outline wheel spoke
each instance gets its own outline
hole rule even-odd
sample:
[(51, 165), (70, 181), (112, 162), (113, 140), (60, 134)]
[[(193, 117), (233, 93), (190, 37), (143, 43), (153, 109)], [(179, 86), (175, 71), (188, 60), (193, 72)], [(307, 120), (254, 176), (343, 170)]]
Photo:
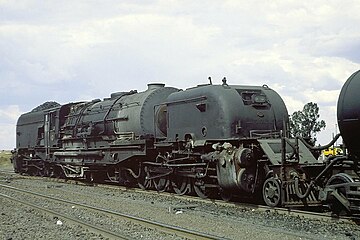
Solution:
[(153, 182), (153, 181), (148, 179), (150, 174), (148, 171), (147, 167), (145, 167), (143, 171), (141, 173), (138, 179), (137, 178), (138, 184), (138, 186), (143, 190), (147, 190), (151, 188), (152, 188)]
[(216, 197), (218, 194), (218, 193), (217, 189), (211, 188), (206, 186), (203, 180), (192, 180), (191, 183), (192, 183), (192, 187), (195, 193), (198, 197), (203, 198), (203, 199)]
[(273, 207), (277, 206), (280, 204), (281, 200), (281, 192), (279, 180), (272, 177), (273, 178), (269, 178), (264, 182), (263, 189), (263, 199), (266, 205)]
[(190, 186), (189, 188), (188, 184), (189, 186), (188, 180), (187, 178), (173, 177), (175, 178), (171, 179), (171, 184), (172, 188), (177, 195), (183, 195), (189, 193)]
[(167, 190), (167, 189), (169, 185), (169, 179), (167, 178), (158, 178), (153, 180), (154, 186), (157, 191), (162, 192), (166, 190)]
[(204, 199), (208, 198), (208, 196), (206, 192), (204, 187), (203, 186), (199, 186), (195, 184), (194, 183), (193, 188), (194, 190), (198, 197), (199, 195), (199, 197)]
[(152, 181), (150, 180), (148, 180), (144, 178), (142, 182), (139, 178), (138, 182), (138, 186), (143, 190), (147, 190), (151, 188), (152, 186)]

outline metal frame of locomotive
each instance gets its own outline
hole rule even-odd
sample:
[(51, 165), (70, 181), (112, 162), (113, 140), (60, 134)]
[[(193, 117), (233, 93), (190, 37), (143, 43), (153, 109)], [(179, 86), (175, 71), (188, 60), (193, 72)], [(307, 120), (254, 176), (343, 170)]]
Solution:
[(287, 134), (288, 112), (282, 99), (276, 92), (266, 86), (229, 86), (224, 78), (222, 85), (204, 84), (184, 91), (158, 84), (149, 84), (146, 91), (138, 93), (137, 91), (114, 93), (107, 99), (65, 104), (59, 107), (23, 114), (18, 120), (16, 146), (12, 159), (16, 172), (37, 175), (105, 181), (109, 181), (132, 186), (136, 184), (145, 189), (153, 188), (159, 191), (172, 190), (179, 194), (195, 193), (201, 197), (220, 194), (225, 200), (234, 195), (257, 200), (261, 195), (266, 204), (270, 206), (316, 206), (327, 204), (335, 211), (345, 210), (352, 213), (359, 210), (359, 188), (357, 170), (357, 164), (345, 157), (340, 157), (326, 163), (319, 163), (313, 156), (305, 142), (300, 139), (288, 139)]

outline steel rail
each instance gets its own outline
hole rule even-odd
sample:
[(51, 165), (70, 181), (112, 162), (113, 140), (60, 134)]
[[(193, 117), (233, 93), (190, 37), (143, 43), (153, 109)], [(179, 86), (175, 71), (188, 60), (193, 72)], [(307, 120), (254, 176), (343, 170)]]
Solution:
[(0, 172), (0, 173), (9, 174), (14, 174), (16, 173), (12, 170), (5, 170), (1, 169)]
[(253, 209), (263, 212), (271, 212), (279, 214), (282, 214), (299, 217), (303, 217), (308, 219), (317, 220), (329, 221), (336, 222), (343, 222), (350, 223), (359, 222), (359, 218), (352, 216), (337, 216), (330, 213), (323, 213), (303, 210), (291, 208), (271, 207), (264, 205), (253, 204), (249, 203), (235, 202), (228, 202), (223, 200), (217, 199), (204, 199), (197, 197), (186, 195), (178, 195), (174, 193), (164, 192), (158, 192), (155, 190), (146, 190), (146, 191), (135, 188), (128, 188), (121, 186), (116, 185), (100, 184), (96, 184), (97, 187), (112, 189), (120, 189), (126, 191), (132, 191), (137, 193), (141, 193), (157, 195), (169, 197), (173, 197), (180, 200), (187, 200), (193, 202), (205, 203), (212, 204), (225, 207), (233, 207)]
[(33, 204), (28, 202), (25, 202), (16, 198), (0, 193), (1, 198), (2, 197), (21, 204), (38, 210), (46, 214), (50, 215), (54, 217), (59, 217), (66, 220), (67, 221), (72, 224), (76, 224), (81, 226), (82, 227), (95, 234), (100, 234), (105, 237), (107, 238), (114, 239), (123, 239), (128, 240), (133, 238), (130, 238), (130, 237), (115, 233), (109, 230), (89, 224), (72, 217), (67, 216), (58, 212), (53, 211)]
[(186, 229), (179, 227), (163, 223), (152, 221), (135, 216), (106, 209), (92, 206), (63, 199), (53, 197), (44, 195), (39, 193), (32, 192), (25, 190), (2, 184), (0, 184), (0, 187), (6, 188), (12, 190), (48, 199), (81, 207), (86, 209), (90, 209), (111, 215), (117, 217), (123, 218), (138, 224), (164, 232), (170, 234), (175, 234), (175, 235), (190, 239), (208, 240), (209, 239), (227, 239), (221, 237), (192, 230)]
[[(111, 189), (117, 189), (125, 191), (132, 191), (137, 193), (141, 193), (171, 197), (181, 200), (188, 200), (194, 202), (205, 203), (212, 204), (225, 207), (233, 207), (244, 208), (255, 209), (262, 212), (268, 212), (279, 213), (299, 217), (303, 217), (309, 219), (318, 220), (322, 220), (336, 222), (341, 222), (354, 223), (355, 221), (359, 222), (360, 218), (349, 216), (337, 216), (330, 213), (323, 213), (303, 210), (291, 208), (271, 207), (264, 205), (253, 204), (249, 203), (226, 201), (218, 199), (209, 199), (211, 198), (203, 199), (195, 196), (183, 195), (178, 195), (174, 193), (164, 192), (159, 192), (155, 190), (143, 190), (136, 188), (129, 188), (122, 186), (118, 185), (100, 184), (95, 183), (94, 186)], [(80, 182), (76, 182), (77, 185)], [(86, 183), (83, 184), (86, 185)]]

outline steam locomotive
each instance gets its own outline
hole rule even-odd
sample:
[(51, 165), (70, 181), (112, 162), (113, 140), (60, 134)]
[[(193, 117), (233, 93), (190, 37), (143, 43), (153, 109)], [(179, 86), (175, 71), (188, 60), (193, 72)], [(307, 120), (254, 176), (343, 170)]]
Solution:
[(137, 185), (143, 189), (155, 189), (159, 191), (172, 191), (179, 195), (193, 193), (203, 198), (220, 196), (225, 199), (229, 199), (235, 195), (242, 198), (261, 199), (270, 207), (328, 206), (335, 212), (357, 213), (360, 209), (360, 187), (358, 171), (359, 144), (356, 140), (360, 130), (359, 116), (360, 102), (353, 99), (360, 87), (360, 75), (358, 71), (346, 83), (340, 95), (338, 113), (340, 130), (349, 149), (349, 155), (331, 158), (325, 163), (318, 161), (310, 151), (321, 149), (311, 147), (301, 137), (289, 138), (287, 129), (289, 120), (286, 106), (280, 96), (267, 86), (249, 86), (229, 85), (224, 77), (222, 85), (205, 84), (184, 90), (168, 87), (163, 84), (148, 84), (148, 90), (141, 92), (134, 91), (113, 93), (109, 98), (92, 100), (88, 102), (76, 102), (54, 107), (36, 109), (20, 116), (17, 123), (16, 134), (16, 147), (13, 152), (12, 159), (14, 168), (17, 173), (51, 177), (85, 179), (89, 181), (106, 181), (129, 186)]

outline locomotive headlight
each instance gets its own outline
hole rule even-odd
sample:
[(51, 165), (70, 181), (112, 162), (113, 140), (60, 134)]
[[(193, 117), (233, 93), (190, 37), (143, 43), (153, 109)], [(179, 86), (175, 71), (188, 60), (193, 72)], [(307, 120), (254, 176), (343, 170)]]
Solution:
[(267, 102), (266, 96), (264, 95), (253, 95), (253, 103), (258, 104), (263, 104)]

